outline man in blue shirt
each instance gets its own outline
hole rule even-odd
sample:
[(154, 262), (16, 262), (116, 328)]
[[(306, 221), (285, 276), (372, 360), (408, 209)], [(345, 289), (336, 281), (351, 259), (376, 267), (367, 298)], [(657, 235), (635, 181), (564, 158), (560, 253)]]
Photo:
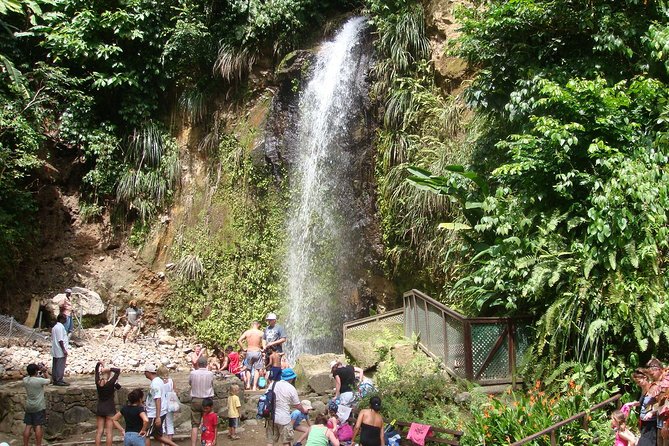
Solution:
[(284, 328), (276, 323), (277, 319), (276, 314), (272, 313), (269, 313), (266, 318), (268, 326), (264, 329), (263, 338), (265, 342), (265, 348), (272, 346), (274, 346), (279, 353), (283, 353), (282, 344), (286, 342), (286, 334)]

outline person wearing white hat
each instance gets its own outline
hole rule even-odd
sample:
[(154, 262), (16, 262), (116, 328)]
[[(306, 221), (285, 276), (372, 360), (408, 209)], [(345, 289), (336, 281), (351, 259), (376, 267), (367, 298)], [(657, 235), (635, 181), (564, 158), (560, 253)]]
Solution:
[[(291, 419), (293, 423), (293, 430), (297, 432), (301, 432), (303, 434), (296, 440), (298, 441), (294, 444), (303, 443), (306, 438), (309, 431), (309, 428), (311, 425), (309, 418), (309, 413), (313, 410), (313, 406), (309, 400), (302, 400), (301, 402), (302, 408), (308, 412), (304, 413), (296, 409), (291, 413)], [(303, 420), (306, 423), (302, 423)]]
[(145, 405), (146, 414), (149, 420), (149, 427), (146, 436), (145, 445), (150, 446), (150, 437), (152, 436), (161, 443), (171, 446), (178, 446), (164, 434), (163, 436), (163, 425), (165, 422), (168, 406), (167, 401), (163, 401), (163, 380), (158, 376), (156, 366), (152, 364), (146, 364), (144, 371), (145, 377), (151, 381), (150, 389), (146, 396)]
[(275, 313), (269, 313), (266, 318), (268, 326), (264, 329), (263, 339), (265, 342), (265, 348), (272, 346), (274, 346), (279, 353), (283, 353), (282, 344), (286, 342), (286, 334), (284, 328), (276, 323), (277, 321), (277, 317)]
[(66, 319), (64, 326), (68, 334), (73, 331), (73, 321), (72, 316), (73, 306), (71, 300), (72, 289), (68, 288), (64, 292), (64, 297), (58, 302), (60, 314), (65, 315)]

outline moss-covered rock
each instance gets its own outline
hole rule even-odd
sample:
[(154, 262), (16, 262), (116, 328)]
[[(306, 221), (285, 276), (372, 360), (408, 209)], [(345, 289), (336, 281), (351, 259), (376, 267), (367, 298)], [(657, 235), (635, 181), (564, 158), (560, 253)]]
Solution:
[(366, 370), (373, 368), (383, 359), (393, 345), (404, 342), (409, 342), (404, 339), (403, 332), (403, 326), (401, 323), (380, 321), (366, 325), (362, 330), (351, 330), (347, 332), (344, 342), (344, 347), (345, 353), (351, 357), (354, 364)]

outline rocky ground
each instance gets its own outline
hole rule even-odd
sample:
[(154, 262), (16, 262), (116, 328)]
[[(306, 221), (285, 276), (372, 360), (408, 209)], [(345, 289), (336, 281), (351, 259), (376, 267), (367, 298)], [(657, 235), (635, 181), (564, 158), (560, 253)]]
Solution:
[[(103, 360), (106, 365), (118, 367), (127, 372), (142, 372), (146, 364), (164, 365), (173, 371), (190, 371), (187, 354), (192, 350), (192, 342), (185, 337), (173, 336), (169, 330), (160, 329), (153, 333), (145, 334), (139, 337), (136, 342), (123, 343), (121, 327), (116, 327), (111, 337), (112, 325), (100, 328), (85, 329), (80, 334), (75, 331), (71, 340), (71, 348), (65, 373), (66, 377), (75, 375), (92, 374), (98, 360)], [(0, 339), (0, 377), (4, 380), (18, 379), (24, 376), (26, 367), (30, 363), (43, 363), (51, 367), (50, 342), (34, 342), (24, 346), (25, 339), (13, 338)]]

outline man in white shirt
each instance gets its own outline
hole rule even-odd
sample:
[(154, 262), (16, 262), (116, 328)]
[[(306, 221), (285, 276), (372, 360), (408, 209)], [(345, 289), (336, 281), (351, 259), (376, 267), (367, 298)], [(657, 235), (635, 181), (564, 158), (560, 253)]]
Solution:
[(51, 347), (52, 363), (52, 381), (54, 385), (61, 386), (69, 386), (69, 383), (64, 382), (64, 375), (69, 347), (69, 339), (64, 324), (68, 318), (62, 313), (57, 316), (57, 322), (52, 329), (52, 343)]
[(171, 446), (178, 446), (164, 434), (162, 427), (165, 421), (168, 405), (166, 401), (163, 401), (163, 380), (157, 374), (156, 366), (148, 363), (145, 368), (145, 377), (151, 381), (150, 388), (146, 396), (145, 405), (146, 414), (149, 419), (149, 428), (146, 435), (145, 445), (150, 446), (150, 437), (152, 436), (161, 443)]
[(282, 371), (281, 380), (273, 383), (274, 401), (275, 401), (273, 418), (267, 423), (266, 430), (266, 438), (267, 446), (272, 446), (277, 443), (290, 446), (294, 437), (293, 424), (291, 418), (292, 406), (305, 414), (309, 412), (301, 404), (297, 391), (293, 385), (297, 376), (292, 369), (288, 368)]
[(204, 356), (200, 356), (197, 361), (195, 370), (191, 371), (189, 377), (189, 383), (191, 387), (191, 446), (197, 446), (198, 429), (201, 423), (203, 410), (202, 405), (202, 401), (206, 398), (214, 398), (214, 392), (213, 387), (214, 373), (207, 369), (207, 358)]

